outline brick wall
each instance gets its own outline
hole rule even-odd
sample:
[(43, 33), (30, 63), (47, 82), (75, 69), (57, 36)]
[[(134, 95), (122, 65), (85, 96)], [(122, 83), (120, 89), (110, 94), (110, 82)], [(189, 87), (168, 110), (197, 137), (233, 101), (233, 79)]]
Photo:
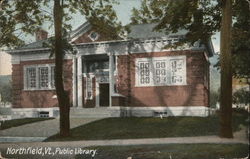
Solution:
[[(169, 52), (145, 53), (126, 55), (122, 55), (118, 57), (118, 82), (118, 90), (120, 94), (126, 96), (126, 105), (129, 106), (208, 106), (208, 92), (210, 91), (205, 91), (204, 80), (205, 73), (204, 72), (206, 62), (205, 57), (203, 52), (193, 51), (167, 51)], [(149, 57), (172, 56), (176, 56), (178, 55), (186, 55), (187, 64), (186, 68), (187, 72), (187, 85), (179, 86), (167, 86), (135, 87), (135, 58)]]
[[(77, 44), (82, 43), (89, 43), (93, 42), (89, 37), (89, 34), (94, 30), (91, 30), (87, 32), (82, 35), (76, 39), (73, 43)], [(99, 35), (98, 39), (94, 42), (97, 42), (104, 41), (108, 40), (108, 39), (101, 35)]]
[[(24, 90), (24, 76), (23, 78), (24, 72), (24, 66), (30, 65), (43, 64), (50, 64), (54, 63), (54, 60), (38, 60), (36, 61), (24, 61), (19, 63), (21, 64), (14, 64), (13, 63), (12, 68), (13, 94), (13, 108), (42, 108), (53, 107), (57, 106), (57, 99), (53, 99), (52, 97), (56, 94), (54, 90), (31, 90), (33, 91), (28, 90)], [(65, 60), (64, 63), (64, 82), (65, 90), (69, 91), (71, 103), (72, 103), (72, 60)]]

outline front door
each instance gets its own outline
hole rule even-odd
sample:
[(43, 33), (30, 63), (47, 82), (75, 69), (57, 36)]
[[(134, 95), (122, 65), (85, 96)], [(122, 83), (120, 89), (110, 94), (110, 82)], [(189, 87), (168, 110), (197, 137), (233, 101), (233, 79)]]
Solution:
[(100, 106), (102, 107), (109, 106), (109, 84), (107, 83), (101, 83), (99, 84), (100, 96)]

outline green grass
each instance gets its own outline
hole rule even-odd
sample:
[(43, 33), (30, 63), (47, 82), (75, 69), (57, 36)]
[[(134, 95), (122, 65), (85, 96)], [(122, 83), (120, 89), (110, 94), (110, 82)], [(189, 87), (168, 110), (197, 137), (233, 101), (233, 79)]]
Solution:
[[(178, 137), (198, 136), (217, 135), (219, 130), (219, 120), (218, 115), (215, 115), (207, 117), (170, 117), (161, 119), (159, 118), (146, 117), (140, 118), (133, 117), (129, 118), (108, 118), (100, 120), (84, 125), (78, 127), (71, 130), (71, 136), (67, 138), (61, 138), (57, 135), (49, 137), (46, 141), (65, 141), (88, 140), (116, 139), (125, 139), (148, 138)], [(236, 131), (240, 129), (239, 126), (240, 124), (247, 125), (246, 120), (249, 113), (235, 112), (233, 114), (233, 130)]]
[[(217, 159), (221, 158), (226, 159), (240, 158), (247, 157), (248, 153), (248, 145), (240, 144), (172, 144), (168, 145), (157, 145), (135, 146), (115, 146), (95, 147), (91, 147), (87, 149), (97, 149), (97, 155), (93, 158), (96, 159), (127, 159), (128, 157), (132, 157), (132, 159)], [(74, 159), (90, 159), (90, 156), (82, 155), (77, 155)]]
[(24, 118), (22, 119), (17, 119), (9, 120), (2, 122), (1, 121), (1, 125), (0, 130), (7, 129), (13, 127), (15, 127), (23, 125), (32, 123), (46, 120), (55, 119), (53, 118)]

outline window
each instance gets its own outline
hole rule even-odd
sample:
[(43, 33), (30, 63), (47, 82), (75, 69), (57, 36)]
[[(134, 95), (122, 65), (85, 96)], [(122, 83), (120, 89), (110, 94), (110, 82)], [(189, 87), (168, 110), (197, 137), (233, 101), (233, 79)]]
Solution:
[(54, 89), (54, 67), (55, 69), (54, 65), (51, 65), (47, 64), (45, 65), (39, 65), (25, 66), (24, 69), (24, 89), (29, 90), (39, 90), (50, 89)]
[(185, 77), (183, 75), (185, 74), (184, 70), (185, 72), (184, 65), (184, 60), (182, 59), (172, 59), (170, 60), (171, 72), (171, 83), (174, 84), (182, 84), (184, 80)]
[(140, 61), (142, 62), (138, 62), (139, 66), (139, 77), (138, 75), (139, 79), (139, 83), (142, 85), (148, 85), (152, 83), (152, 81), (150, 69), (151, 69), (150, 66), (150, 62), (146, 61)]
[(51, 88), (55, 88), (55, 66), (51, 66), (51, 71), (50, 69), (51, 73)]
[(90, 61), (86, 62), (87, 73), (92, 73), (96, 71), (96, 70), (105, 69), (109, 69), (109, 62), (108, 60), (104, 60), (102, 61)]
[(39, 88), (48, 88), (49, 86), (49, 71), (48, 73), (49, 68), (47, 67), (40, 67), (38, 68), (39, 72)]
[(98, 40), (99, 36), (100, 35), (96, 32), (92, 31), (88, 36), (92, 41), (94, 41)]
[(176, 85), (185, 85), (186, 83), (186, 57), (184, 56), (172, 56), (170, 57), (162, 57), (142, 58), (137, 58), (136, 61), (136, 76), (135, 74), (136, 80), (136, 86), (155, 86)]
[(154, 78), (154, 83), (157, 85), (166, 85), (167, 83), (167, 61), (165, 60), (155, 60), (154, 62), (153, 60), (154, 66), (154, 76), (153, 80)]
[(86, 77), (86, 94), (85, 99), (92, 99), (93, 97), (92, 82), (92, 77)]
[(26, 70), (27, 74), (26, 72), (27, 76), (27, 87), (30, 88), (36, 88), (36, 68), (34, 67), (29, 67), (31, 68), (27, 68)]

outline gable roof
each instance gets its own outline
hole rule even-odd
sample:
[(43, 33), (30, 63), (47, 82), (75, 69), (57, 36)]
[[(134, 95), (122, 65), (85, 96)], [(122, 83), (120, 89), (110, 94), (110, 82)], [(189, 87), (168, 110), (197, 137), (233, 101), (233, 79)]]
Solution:
[(184, 36), (187, 32), (186, 30), (179, 30), (179, 31), (175, 33), (171, 33), (167, 35), (163, 32), (159, 31), (155, 31), (154, 28), (156, 27), (157, 23), (152, 23), (150, 24), (141, 24), (131, 25), (130, 28), (130, 33), (128, 34), (128, 38), (133, 39), (146, 39), (153, 38), (172, 37)]
[[(71, 39), (75, 39), (77, 38), (91, 29), (91, 26), (89, 22), (86, 22), (84, 23), (74, 30), (69, 33), (70, 37), (71, 38), (69, 38), (71, 42), (73, 40)], [(48, 42), (49, 38), (47, 39), (41, 40), (33, 42), (29, 44), (27, 44), (19, 48), (18, 49), (18, 50), (31, 49), (37, 49), (45, 47), (43, 45), (44, 42)]]
[(87, 32), (91, 29), (91, 25), (88, 21), (84, 23), (77, 28), (71, 32), (70, 33), (70, 37), (71, 41), (74, 39), (76, 39), (83, 34)]
[[(157, 24), (158, 23), (153, 23), (149, 24), (143, 24), (131, 25), (129, 34), (127, 36), (128, 40), (134, 39), (137, 40), (155, 39), (162, 38), (179, 38), (183, 36), (187, 33), (187, 30), (182, 29), (175, 33), (170, 33), (167, 35), (163, 32), (159, 31), (155, 31), (154, 29)], [(76, 29), (70, 32), (70, 36), (69, 40), (72, 41), (76, 40), (79, 37), (90, 30), (91, 29), (91, 25), (89, 22), (85, 22)], [(28, 44), (16, 49), (17, 50), (35, 50), (44, 49), (43, 44), (44, 42), (48, 42), (49, 38), (47, 39), (46, 39), (38, 41)], [(214, 50), (213, 45), (211, 40), (211, 38), (205, 46), (204, 46), (207, 51), (209, 56), (213, 56), (214, 54)]]
[(48, 39), (43, 39), (45, 40), (41, 40), (34, 42), (33, 42), (29, 44), (27, 44), (19, 48), (16, 48), (20, 50), (27, 49), (36, 49), (43, 48), (43, 44), (44, 42), (48, 42)]
[[(128, 38), (131, 39), (142, 39), (159, 38), (177, 38), (185, 36), (187, 34), (187, 30), (182, 29), (175, 33), (170, 32), (168, 35), (161, 31), (155, 31), (154, 28), (156, 27), (157, 23), (152, 23), (150, 24), (141, 24), (131, 25), (130, 28), (130, 33), (128, 34)], [(209, 56), (213, 56), (215, 54), (214, 51), (213, 45), (211, 39), (209, 39), (205, 46), (205, 48), (207, 51)]]

